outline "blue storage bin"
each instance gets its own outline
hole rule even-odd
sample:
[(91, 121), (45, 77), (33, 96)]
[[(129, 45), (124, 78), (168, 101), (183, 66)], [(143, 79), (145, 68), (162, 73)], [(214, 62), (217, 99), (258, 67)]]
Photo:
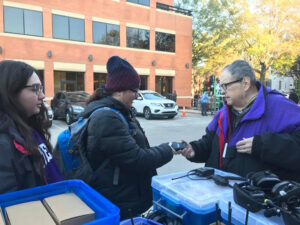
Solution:
[(28, 189), (23, 190), (4, 194), (0, 195), (0, 206), (4, 212), (5, 207), (26, 202), (31, 201), (38, 200), (42, 200), (47, 197), (60, 194), (73, 192), (91, 208), (95, 213), (95, 220), (85, 224), (92, 225), (118, 225), (120, 222), (120, 212), (119, 208), (112, 203), (96, 191), (81, 180), (68, 180), (60, 182)]
[[(171, 179), (183, 176), (187, 174), (187, 172), (180, 172), (178, 173), (156, 176), (152, 178), (153, 198), (154, 209), (162, 211), (172, 218), (176, 217), (182, 219), (185, 225), (205, 225), (213, 223), (216, 221), (216, 203), (225, 196), (233, 194), (231, 187), (225, 187), (216, 185), (212, 179), (204, 180), (193, 180), (186, 177), (173, 180)], [(225, 172), (215, 169), (215, 173), (224, 176), (238, 176), (233, 174)], [(236, 181), (230, 181), (232, 186)], [(195, 176), (191, 177), (196, 179), (200, 177)]]
[[(228, 203), (230, 200), (232, 209), (231, 218), (231, 225), (243, 225), (245, 224), (246, 214), (246, 209), (240, 206), (234, 202), (233, 196), (227, 196), (227, 197), (220, 200), (219, 202), (219, 206), (221, 211), (221, 215), (223, 223), (228, 224)], [(248, 219), (248, 224), (261, 225), (279, 225), (284, 224), (282, 217), (275, 216), (268, 218), (264, 216), (263, 211), (262, 209), (261, 211), (260, 211), (256, 213), (249, 212)]]
[[(133, 218), (134, 224), (135, 225), (162, 225), (162, 224), (151, 220), (140, 217), (135, 217), (137, 218)], [(122, 225), (132, 225), (132, 223), (130, 219), (128, 219), (123, 221), (119, 224)]]

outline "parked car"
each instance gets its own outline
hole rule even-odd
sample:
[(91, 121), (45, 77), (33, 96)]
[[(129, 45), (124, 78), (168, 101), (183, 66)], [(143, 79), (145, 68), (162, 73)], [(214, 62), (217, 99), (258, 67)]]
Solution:
[(141, 90), (143, 91), (139, 91), (138, 96), (133, 102), (132, 109), (133, 109), (135, 114), (137, 115), (142, 114), (146, 119), (150, 119), (156, 117), (164, 117), (173, 118), (177, 115), (178, 111), (178, 107), (176, 103), (174, 101), (167, 99), (158, 93), (154, 91), (148, 90)]
[(53, 111), (53, 113), (54, 119), (58, 118), (59, 119), (65, 119), (65, 120), (68, 125), (70, 124), (78, 118), (79, 114), (80, 114), (84, 111), (85, 107), (86, 100), (88, 99), (90, 95), (89, 94), (82, 91), (72, 92), (68, 92), (62, 91), (57, 93), (51, 101), (51, 107)]
[(44, 104), (47, 110), (49, 120), (50, 128), (52, 126), (53, 116), (53, 111), (49, 105), (45, 102), (44, 103)]

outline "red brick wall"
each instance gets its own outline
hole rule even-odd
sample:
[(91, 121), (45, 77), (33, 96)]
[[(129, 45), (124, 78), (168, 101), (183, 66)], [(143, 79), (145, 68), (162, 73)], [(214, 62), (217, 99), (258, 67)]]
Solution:
[[(54, 93), (53, 68), (53, 62), (79, 63), (86, 65), (85, 82), (85, 90), (90, 93), (93, 91), (93, 65), (105, 65), (109, 57), (113, 55), (118, 55), (125, 58), (136, 67), (141, 68), (150, 68), (150, 73), (148, 80), (148, 88), (154, 90), (155, 88), (155, 69), (160, 69), (175, 70), (176, 72), (173, 84), (178, 96), (177, 101), (180, 106), (190, 106), (191, 98), (186, 98), (186, 96), (191, 96), (191, 81), (192, 73), (191, 69), (192, 47), (192, 18), (188, 17), (161, 11), (155, 9), (156, 5), (156, 0), (151, 1), (150, 8), (146, 7), (141, 7), (128, 3), (124, 0), (117, 2), (110, 0), (89, 1), (75, 0), (70, 1), (56, 0), (47, 1), (43, 0), (13, 0), (16, 2), (43, 7), (43, 26), (44, 38), (48, 38), (47, 40), (24, 35), (17, 35), (17, 37), (8, 36), (3, 29), (3, 1), (0, 0), (0, 44), (3, 50), (0, 56), (0, 60), (10, 58), (45, 61), (45, 93), (47, 97), (53, 97)], [(52, 9), (85, 15), (85, 43), (92, 43), (92, 16), (119, 21), (120, 21), (120, 46), (123, 48), (108, 48), (96, 45), (90, 46), (85, 45), (78, 42), (74, 43), (57, 42), (50, 40), (52, 37)], [(130, 23), (142, 25), (150, 27), (150, 51), (129, 50), (124, 48), (126, 45), (126, 23)], [(168, 54), (153, 52), (155, 49), (155, 28), (171, 30), (176, 31), (176, 54)], [(173, 5), (173, 1), (165, 0), (157, 1), (166, 4)], [(88, 55), (93, 54), (93, 62), (88, 61)], [(47, 53), (50, 49), (52, 52), (52, 57), (48, 58)], [(155, 67), (150, 63), (154, 60), (156, 61)], [(188, 62), (189, 68), (185, 66)]]

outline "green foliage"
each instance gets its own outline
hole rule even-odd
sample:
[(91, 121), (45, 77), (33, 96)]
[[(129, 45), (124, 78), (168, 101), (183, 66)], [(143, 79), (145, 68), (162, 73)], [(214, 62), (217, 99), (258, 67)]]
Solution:
[(239, 58), (245, 59), (251, 63), (254, 68), (260, 75), (261, 80), (264, 81), (266, 73), (272, 66), (279, 74), (283, 75), (287, 73), (293, 65), (296, 56), (300, 54), (300, 0), (253, 0), (249, 1), (241, 0), (177, 0), (177, 6), (193, 10), (193, 55), (192, 62), (195, 76), (203, 75), (201, 76), (209, 75), (213, 73), (219, 73), (223, 66)]
[(297, 96), (300, 97), (300, 80), (297, 80), (296, 82), (295, 89)]
[[(290, 72), (292, 76), (293, 76), (295, 80), (300, 80), (300, 56), (298, 56), (291, 68)], [(300, 86), (299, 87), (299, 92), (300, 90)], [(298, 84), (300, 85), (300, 83)]]
[(299, 11), (300, 9), (299, 0), (261, 0), (253, 3), (254, 9), (245, 21), (245, 25), (247, 29), (245, 33), (244, 46), (244, 55), (252, 64), (260, 75), (261, 81), (264, 81), (267, 70), (271, 68), (276, 69), (278, 74), (283, 75), (287, 73), (293, 64), (295, 58), (299, 52), (299, 32), (295, 25), (300, 23)]

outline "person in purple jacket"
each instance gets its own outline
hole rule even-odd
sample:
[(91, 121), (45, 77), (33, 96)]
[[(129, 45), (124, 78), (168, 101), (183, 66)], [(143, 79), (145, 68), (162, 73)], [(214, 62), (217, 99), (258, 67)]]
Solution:
[(22, 62), (7, 60), (0, 62), (0, 194), (64, 180), (52, 156), (51, 152), (50, 135), (48, 131), (49, 127), (46, 108), (43, 103), (45, 96), (43, 92), (43, 87), (37, 74), (32, 67)]
[(275, 173), (282, 179), (288, 179), (300, 181), (300, 107), (295, 104), (275, 90), (271, 90), (257, 81), (252, 67), (246, 61), (238, 60), (224, 67), (220, 77), (220, 86), (226, 103), (214, 117), (210, 124), (207, 126), (206, 133), (200, 140), (190, 142), (185, 149), (179, 152), (192, 162), (205, 162), (205, 166), (215, 168), (245, 176), (250, 172), (254, 172), (264, 170), (269, 170)]

